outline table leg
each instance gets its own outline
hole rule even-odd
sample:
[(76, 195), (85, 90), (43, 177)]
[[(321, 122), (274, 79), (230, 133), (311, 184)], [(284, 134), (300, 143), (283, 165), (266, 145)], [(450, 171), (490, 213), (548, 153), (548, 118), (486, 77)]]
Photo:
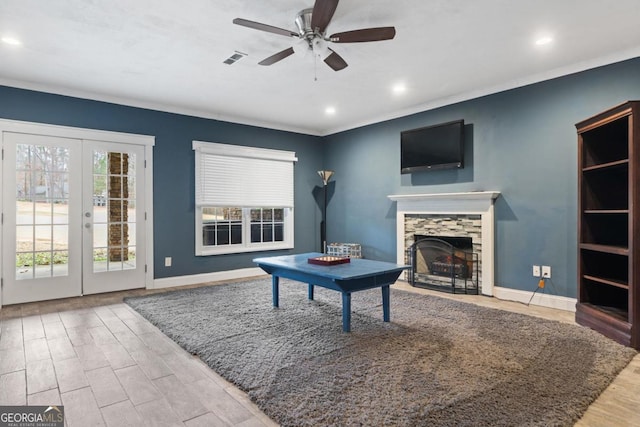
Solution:
[(351, 293), (347, 292), (342, 292), (342, 305), (343, 305), (342, 309), (343, 313), (342, 312), (343, 322), (343, 332), (350, 332), (351, 314)]
[(385, 286), (382, 286), (382, 296), (383, 314), (383, 318), (384, 322), (390, 322), (390, 289), (389, 285)]
[(312, 284), (308, 284), (308, 299), (310, 300), (314, 300), (314, 285)]
[(279, 276), (272, 275), (272, 294), (273, 306), (275, 307), (279, 307)]

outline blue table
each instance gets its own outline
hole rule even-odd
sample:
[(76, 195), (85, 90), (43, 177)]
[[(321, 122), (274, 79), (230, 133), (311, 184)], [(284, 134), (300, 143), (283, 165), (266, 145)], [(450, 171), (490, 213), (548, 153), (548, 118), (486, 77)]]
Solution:
[(386, 323), (390, 321), (390, 293), (389, 286), (395, 282), (403, 270), (410, 268), (409, 266), (379, 261), (360, 259), (351, 259), (350, 263), (334, 265), (317, 265), (308, 263), (309, 258), (324, 256), (320, 253), (304, 253), (304, 254), (257, 258), (253, 260), (259, 267), (272, 276), (272, 295), (274, 308), (279, 306), (279, 278), (281, 277), (308, 283), (308, 299), (313, 301), (315, 285), (342, 292), (342, 315), (343, 331), (349, 332), (351, 320), (351, 293), (358, 291), (380, 287), (382, 291), (383, 319)]

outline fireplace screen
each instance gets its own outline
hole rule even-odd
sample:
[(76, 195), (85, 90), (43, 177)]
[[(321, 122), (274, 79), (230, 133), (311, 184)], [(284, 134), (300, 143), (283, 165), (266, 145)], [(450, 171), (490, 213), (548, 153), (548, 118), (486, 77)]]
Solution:
[(471, 242), (452, 240), (446, 241), (439, 238), (416, 236), (416, 241), (406, 250), (407, 263), (412, 266), (408, 273), (408, 281), (413, 286), (421, 287), (457, 293), (478, 294), (478, 254), (473, 252)]

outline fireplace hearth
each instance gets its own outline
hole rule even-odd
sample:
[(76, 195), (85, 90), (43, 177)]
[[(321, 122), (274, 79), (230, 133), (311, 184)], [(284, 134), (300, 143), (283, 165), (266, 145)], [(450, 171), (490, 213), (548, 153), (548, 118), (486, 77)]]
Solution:
[(429, 236), (415, 235), (413, 244), (406, 249), (406, 262), (413, 267), (408, 272), (407, 280), (413, 286), (431, 289), (453, 293), (478, 294), (479, 290), (478, 281), (478, 254), (473, 252), (472, 238), (466, 237)]

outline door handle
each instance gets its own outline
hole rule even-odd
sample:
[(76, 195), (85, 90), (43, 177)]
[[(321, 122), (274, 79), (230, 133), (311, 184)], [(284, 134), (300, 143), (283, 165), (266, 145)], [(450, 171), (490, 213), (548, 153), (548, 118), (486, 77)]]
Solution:
[(85, 223), (84, 227), (85, 225), (85, 229), (86, 227), (87, 229), (91, 228), (91, 223)]

